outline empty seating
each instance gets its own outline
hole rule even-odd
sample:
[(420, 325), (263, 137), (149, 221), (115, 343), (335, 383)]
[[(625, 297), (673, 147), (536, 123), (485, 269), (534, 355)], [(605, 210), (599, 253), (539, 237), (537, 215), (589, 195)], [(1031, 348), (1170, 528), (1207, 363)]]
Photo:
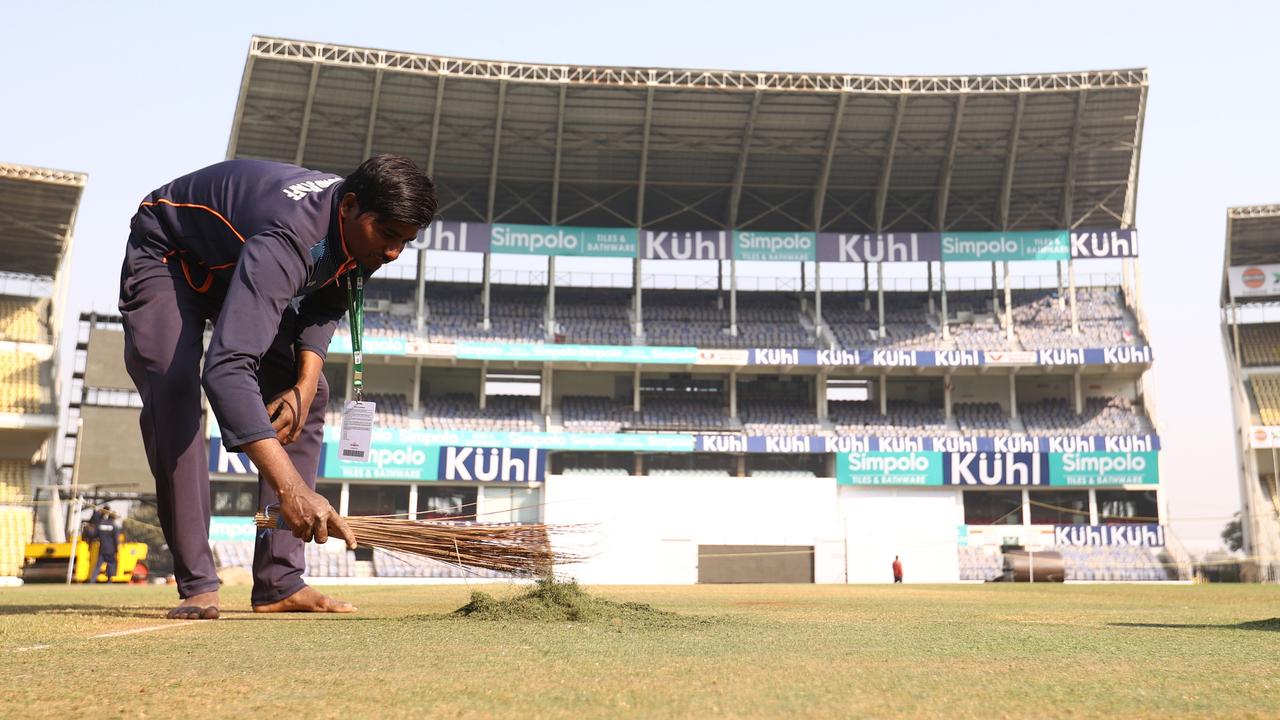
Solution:
[(1178, 579), (1178, 573), (1166, 553), (1157, 548), (1139, 547), (1090, 547), (1061, 546), (1054, 548), (1063, 555), (1066, 581), (1165, 581)]
[(562, 400), (562, 423), (565, 430), (573, 432), (608, 433), (616, 433), (634, 424), (635, 417), (630, 405), (619, 402), (612, 399), (598, 396), (564, 396)]
[(31, 502), (30, 466), (26, 461), (0, 460), (0, 505), (14, 504), (19, 505), (24, 505)]
[(961, 402), (953, 404), (952, 411), (957, 424), (962, 434), (972, 436), (1002, 436), (1012, 434), (1008, 413), (996, 402)]
[[(356, 562), (354, 552), (346, 549), (340, 545), (307, 543), (304, 547), (304, 555), (306, 567), (306, 575), (310, 577), (356, 577)], [(251, 569), (254, 555), (254, 541), (222, 541), (210, 543), (218, 568), (237, 567)]]
[(642, 399), (641, 411), (634, 424), (635, 429), (663, 431), (720, 431), (738, 429), (729, 417), (727, 409), (720, 398), (696, 398), (684, 399), (648, 397)]
[(982, 546), (978, 547), (958, 547), (959, 579), (963, 581), (990, 581), (1002, 575), (1003, 556), (998, 547)]
[(1263, 425), (1280, 425), (1280, 375), (1253, 375), (1250, 379), (1261, 420)]
[(0, 340), (31, 343), (50, 343), (48, 327), (42, 317), (42, 303), (48, 303), (40, 299), (11, 297), (0, 297)]
[(644, 292), (642, 301), (645, 339), (648, 345), (688, 346), (734, 348), (761, 347), (785, 348), (814, 346), (815, 335), (801, 323), (799, 302), (792, 295), (784, 293), (737, 293), (737, 335), (730, 334), (731, 318), (728, 298), (712, 291), (655, 291)]
[(943, 408), (922, 405), (908, 400), (893, 400), (887, 403), (886, 414), (881, 415), (878, 401), (833, 401), (828, 404), (829, 417), (837, 433), (843, 435), (870, 435), (903, 437), (950, 434), (946, 422)]
[(632, 296), (630, 290), (563, 288), (556, 291), (555, 319), (558, 327), (556, 337), (557, 342), (576, 344), (609, 345), (631, 345), (633, 336), (629, 308)]
[(32, 354), (20, 352), (0, 353), (0, 412), (35, 414), (47, 409), (51, 396), (50, 390), (41, 380), (42, 371), (40, 358)]
[(428, 397), (423, 404), (423, 426), (428, 429), (453, 430), (518, 431), (534, 431), (542, 429), (542, 418), (537, 414), (539, 402), (538, 398), (519, 396), (489, 396), (486, 400), (486, 408), (480, 409), (476, 396), (460, 393), (449, 393)]
[(1280, 365), (1280, 324), (1245, 324), (1239, 326), (1240, 350), (1242, 364), (1248, 366), (1271, 366)]
[(1106, 398), (1092, 397), (1086, 400), (1083, 414), (1077, 415), (1069, 402), (1064, 399), (1047, 399), (1019, 405), (1020, 416), (1029, 435), (1036, 436), (1071, 435), (1122, 435), (1149, 434), (1153, 432), (1150, 422), (1140, 408), (1127, 398), (1119, 397)]
[(817, 435), (823, 433), (824, 428), (817, 418), (816, 411), (812, 403), (795, 400), (766, 400), (757, 402), (751, 401), (740, 401), (739, 415), (745, 433), (749, 435)]
[(18, 575), (23, 567), (26, 543), (31, 540), (33, 529), (33, 510), (29, 507), (0, 507), (0, 577), (10, 577)]
[(1030, 350), (1068, 347), (1075, 348), (1124, 346), (1143, 344), (1136, 330), (1136, 322), (1126, 307), (1120, 289), (1099, 288), (1076, 288), (1078, 333), (1072, 333), (1069, 303), (1061, 302), (1054, 290), (1020, 290), (1013, 293), (1014, 303), (1013, 312), (1015, 332), (1023, 348)]

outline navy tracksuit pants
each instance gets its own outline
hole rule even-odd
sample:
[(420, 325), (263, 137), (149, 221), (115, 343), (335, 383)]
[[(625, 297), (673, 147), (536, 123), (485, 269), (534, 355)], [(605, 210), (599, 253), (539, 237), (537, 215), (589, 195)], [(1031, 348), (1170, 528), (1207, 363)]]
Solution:
[[(236, 322), (236, 318), (218, 318), (222, 297), (216, 284), (202, 293), (192, 288), (176, 262), (168, 263), (154, 241), (131, 235), (122, 271), (119, 307), (124, 319), (126, 367), (142, 398), (140, 425), (149, 465), (155, 480), (160, 521), (173, 558), (179, 593), (182, 598), (218, 589), (220, 583), (208, 539), (211, 502), (201, 400), (201, 366), (205, 321)], [(254, 549), (252, 602), (256, 605), (271, 603), (292, 595), (303, 587), (304, 543), (286, 531), (259, 531)], [(298, 381), (296, 357), (297, 317), (292, 308), (286, 309), (273, 344), (261, 360), (258, 377), (263, 399), (270, 399)], [(299, 439), (284, 448), (302, 479), (313, 489), (318, 469), (328, 389), (322, 374), (315, 398), (310, 407)], [(276, 502), (275, 492), (259, 475), (259, 507)]]

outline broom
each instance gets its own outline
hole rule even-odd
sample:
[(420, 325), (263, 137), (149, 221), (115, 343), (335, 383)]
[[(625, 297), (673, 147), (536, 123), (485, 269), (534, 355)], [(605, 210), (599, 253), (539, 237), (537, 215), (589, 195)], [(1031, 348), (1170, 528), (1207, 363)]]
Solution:
[[(541, 524), (461, 524), (393, 518), (353, 516), (345, 519), (358, 544), (381, 549), (420, 556), (453, 565), (495, 571), (518, 576), (541, 576), (549, 574), (555, 564), (574, 562), (581, 558), (553, 550), (549, 536), (566, 528)], [(289, 530), (276, 508), (269, 507), (255, 515), (255, 525), (260, 528)]]

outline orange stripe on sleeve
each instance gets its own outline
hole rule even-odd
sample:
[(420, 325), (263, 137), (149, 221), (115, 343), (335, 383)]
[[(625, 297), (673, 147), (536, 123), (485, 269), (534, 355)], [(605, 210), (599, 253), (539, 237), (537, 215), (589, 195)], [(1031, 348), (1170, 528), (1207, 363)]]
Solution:
[(245, 239), (224, 216), (215, 210), (205, 205), (190, 203), (178, 203), (162, 198), (154, 202), (146, 201), (141, 203), (142, 206), (151, 207), (162, 204), (177, 208), (192, 208), (204, 210), (212, 214), (224, 223), (239, 240), (244, 243)]

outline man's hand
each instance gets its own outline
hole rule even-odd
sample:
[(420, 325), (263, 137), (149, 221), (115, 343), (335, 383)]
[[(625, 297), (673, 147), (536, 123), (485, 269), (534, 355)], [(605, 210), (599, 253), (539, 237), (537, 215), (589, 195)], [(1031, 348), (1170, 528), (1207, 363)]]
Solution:
[(290, 528), (292, 534), (305, 542), (313, 540), (318, 543), (325, 543), (331, 533), (344, 539), (349, 549), (354, 550), (357, 544), (354, 535), (343, 517), (336, 512), (325, 498), (304, 486), (299, 486), (278, 493), (281, 512), (286, 525)]
[(300, 377), (298, 383), (275, 396), (265, 406), (278, 441), (283, 445), (287, 445), (297, 440), (305, 426), (305, 420), (316, 394), (317, 383), (314, 377)]

